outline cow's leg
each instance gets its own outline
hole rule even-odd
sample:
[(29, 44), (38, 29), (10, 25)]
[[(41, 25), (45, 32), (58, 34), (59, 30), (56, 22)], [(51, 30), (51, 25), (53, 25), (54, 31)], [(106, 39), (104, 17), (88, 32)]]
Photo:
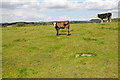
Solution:
[(56, 35), (59, 35), (59, 29), (57, 27), (55, 28), (57, 32)]
[(57, 34), (55, 35), (59, 35), (59, 29), (57, 29)]
[(108, 17), (108, 21), (111, 22), (111, 17)]
[(70, 25), (66, 26), (67, 35), (70, 35), (70, 30), (69, 26)]
[(67, 35), (70, 35), (70, 31), (71, 30), (67, 29)]
[(109, 18), (107, 18), (107, 22), (109, 22)]
[(111, 17), (109, 17), (109, 21), (111, 22)]
[(110, 18), (110, 23), (112, 21)]
[(101, 23), (103, 23), (103, 19), (101, 19)]

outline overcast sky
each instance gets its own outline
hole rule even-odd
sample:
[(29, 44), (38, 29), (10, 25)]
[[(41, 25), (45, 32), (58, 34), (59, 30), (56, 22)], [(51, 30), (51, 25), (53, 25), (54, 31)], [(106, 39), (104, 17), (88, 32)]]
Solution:
[(2, 4), (2, 6), (0, 8), (0, 14), (2, 18), (2, 21), (0, 23), (3, 22), (17, 22), (22, 21), (31, 22), (49, 21), (55, 21), (68, 20), (72, 21), (73, 20), (86, 20), (95, 19), (96, 14), (101, 13), (109, 12), (113, 13), (112, 19), (113, 18), (117, 18), (118, 16), (118, 0), (4, 0), (0, 1)]

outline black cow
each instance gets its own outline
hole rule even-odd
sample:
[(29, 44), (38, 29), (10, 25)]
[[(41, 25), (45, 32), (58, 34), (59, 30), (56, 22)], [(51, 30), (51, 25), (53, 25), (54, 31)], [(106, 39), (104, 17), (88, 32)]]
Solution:
[(103, 19), (107, 19), (107, 23), (108, 21), (111, 22), (111, 19), (112, 13), (104, 13), (102, 14), (97, 14), (97, 17), (101, 19), (101, 23), (103, 23)]

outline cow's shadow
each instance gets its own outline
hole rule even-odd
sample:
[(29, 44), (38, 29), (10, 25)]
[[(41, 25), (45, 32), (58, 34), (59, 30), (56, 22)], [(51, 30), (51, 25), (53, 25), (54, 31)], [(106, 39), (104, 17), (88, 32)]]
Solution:
[(70, 36), (72, 34), (61, 33), (56, 36), (62, 35), (65, 35)]

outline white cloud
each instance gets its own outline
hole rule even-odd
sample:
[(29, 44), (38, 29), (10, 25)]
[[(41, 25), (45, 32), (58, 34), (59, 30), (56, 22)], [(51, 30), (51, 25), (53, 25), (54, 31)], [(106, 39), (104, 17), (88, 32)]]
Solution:
[(102, 11), (116, 8), (118, 7), (118, 0), (87, 0), (82, 4), (87, 6), (85, 6), (85, 9), (90, 10), (102, 10)]
[(72, 1), (74, 0), (68, 1), (70, 0), (44, 0), (41, 2), (40, 2), (36, 0), (4, 0), (3, 2), (2, 0), (3, 6), (3, 7), (7, 6), (11, 6), (15, 7), (17, 6), (21, 8), (21, 7), (24, 8), (28, 8), (33, 7), (31, 8), (35, 7), (33, 8), (38, 8), (46, 10), (46, 9), (49, 10), (58, 10), (58, 9), (62, 10), (66, 9), (79, 10), (100, 10), (113, 9), (118, 7), (118, 0), (86, 0), (83, 2), (82, 3), (76, 0)]
[(59, 19), (66, 20), (71, 18), (68, 16), (60, 16)]
[(47, 16), (38, 11), (34, 9), (16, 9), (12, 10), (4, 9), (2, 11), (2, 22), (10, 22), (23, 21), (30, 21), (39, 20), (37, 21), (45, 20), (43, 19)]
[(69, 11), (82, 11), (80, 12), (85, 11), (83, 12), (88, 11), (92, 11), (107, 12), (111, 12), (115, 14), (114, 18), (115, 17), (117, 16), (118, 0), (86, 0), (82, 2), (79, 2), (79, 0), (69, 0), (71, 1), (67, 0), (44, 0), (40, 2), (37, 0), (3, 0), (2, 3), (2, 14), (3, 12), (2, 16), (3, 22), (21, 21), (31, 21), (33, 20), (38, 21), (42, 21), (43, 19), (43, 21), (47, 20), (45, 21), (56, 20), (67, 20), (65, 19), (73, 20), (86, 19), (90, 18), (90, 16), (86, 16), (86, 18), (83, 13), (83, 17), (75, 18), (77, 17), (72, 17), (69, 15), (65, 15), (64, 14), (61, 16), (55, 17), (46, 15), (46, 14), (43, 13), (48, 12), (53, 12), (54, 15), (57, 11), (68, 11), (68, 14), (69, 14)]
[(68, 16), (63, 15), (65, 16), (61, 16), (53, 17), (52, 16), (45, 18), (45, 21), (61, 21), (70, 20), (72, 18)]
[(80, 2), (75, 0), (74, 1), (62, 0), (44, 0), (41, 4), (43, 7), (43, 9), (54, 10), (62, 10), (66, 9), (71, 10), (94, 10), (92, 11), (96, 10), (94, 11), (99, 10), (106, 10), (113, 9), (118, 7), (118, 0), (85, 0), (84, 2)]

